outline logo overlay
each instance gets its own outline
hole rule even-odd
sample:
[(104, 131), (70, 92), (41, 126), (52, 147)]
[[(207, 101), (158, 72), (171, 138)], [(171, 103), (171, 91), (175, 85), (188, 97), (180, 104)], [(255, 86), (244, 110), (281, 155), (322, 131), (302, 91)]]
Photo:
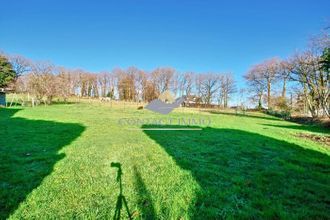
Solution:
[(145, 108), (154, 112), (166, 115), (173, 111), (176, 108), (180, 107), (180, 106), (185, 100), (185, 96), (183, 96), (174, 100), (174, 98), (170, 91), (167, 90), (160, 95), (158, 99), (155, 99), (150, 102)]
[(185, 98), (186, 97), (179, 97), (181, 98), (177, 98), (173, 103), (166, 103), (162, 101), (159, 99), (155, 99), (148, 104), (145, 108), (154, 112), (160, 113), (163, 114), (168, 114), (174, 110), (176, 108), (180, 107), (180, 105), (184, 102)]
[[(192, 130), (202, 130), (201, 126), (209, 126), (211, 123), (210, 118), (198, 117), (191, 117), (191, 114), (189, 118), (185, 117), (175, 118), (177, 117), (147, 118), (122, 118), (117, 121), (120, 126), (130, 126), (126, 128), (129, 130)], [(164, 91), (158, 98), (151, 101), (145, 108), (156, 113), (159, 113), (163, 115), (167, 115), (173, 111), (176, 108), (180, 107), (182, 103), (186, 100), (186, 95), (175, 99), (170, 91)]]

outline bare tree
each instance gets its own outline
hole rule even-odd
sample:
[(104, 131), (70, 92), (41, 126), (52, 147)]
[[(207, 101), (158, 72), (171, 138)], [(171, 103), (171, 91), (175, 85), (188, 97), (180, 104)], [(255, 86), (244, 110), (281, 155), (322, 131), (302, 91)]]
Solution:
[(12, 55), (7, 57), (9, 57), (10, 64), (11, 63), (13, 67), (13, 68), (16, 73), (17, 78), (18, 77), (22, 75), (31, 71), (32, 65), (32, 61), (20, 55)]
[(197, 98), (197, 102), (198, 106), (202, 101), (203, 103), (202, 96), (202, 86), (203, 78), (204, 78), (202, 74), (196, 74), (194, 78), (195, 78), (195, 86)]
[(146, 101), (150, 101), (154, 99), (158, 98), (159, 94), (160, 95), (156, 87), (156, 84), (151, 80), (147, 80), (146, 83), (144, 91), (144, 100)]
[(267, 83), (265, 79), (262, 74), (263, 69), (261, 65), (259, 64), (260, 65), (256, 65), (251, 68), (244, 77), (247, 81), (249, 88), (249, 92), (252, 93), (252, 100), (254, 100), (258, 102), (258, 108), (261, 109), (262, 107), (262, 100), (264, 93), (265, 92)]
[(136, 100), (140, 102), (141, 101), (145, 101), (145, 92), (147, 81), (147, 75), (143, 70), (139, 70), (134, 74), (136, 74), (135, 79), (136, 98)]
[(159, 93), (165, 92), (166, 90), (170, 90), (171, 88), (173, 76), (175, 72), (176, 71), (172, 68), (168, 67), (162, 67), (156, 69), (151, 73), (152, 77), (152, 81), (154, 82)]
[(224, 108), (227, 108), (230, 97), (230, 95), (236, 92), (236, 87), (234, 79), (233, 74), (229, 73), (229, 74), (220, 75), (218, 76), (220, 80), (220, 96), (223, 103)]
[(179, 86), (181, 93), (181, 95), (185, 95), (189, 97), (192, 94), (194, 81), (194, 73), (192, 72), (187, 72), (182, 75), (180, 81)]
[(63, 98), (65, 102), (66, 102), (68, 98), (71, 94), (72, 89), (73, 90), (72, 85), (73, 87), (71, 75), (69, 70), (63, 67), (58, 67), (57, 70), (58, 71), (55, 77), (56, 82), (56, 89), (54, 88), (56, 94), (54, 95), (58, 95), (58, 96)]
[(217, 74), (210, 73), (206, 74), (200, 75), (201, 77), (201, 85), (200, 83), (201, 89), (200, 87), (202, 98), (205, 104), (209, 105), (211, 104), (216, 92), (218, 91), (219, 87), (218, 83), (219, 81), (219, 77)]
[(114, 73), (112, 72), (107, 76), (109, 76), (108, 87), (108, 92), (107, 96), (111, 98), (111, 99), (115, 99), (116, 94), (115, 93), (117, 85), (117, 79)]
[(35, 62), (32, 67), (30, 76), (29, 77), (28, 87), (30, 92), (39, 100), (49, 104), (53, 101), (52, 100), (56, 93), (56, 84), (53, 73), (54, 69), (54, 65), (48, 62)]
[[(267, 97), (267, 104), (268, 108), (272, 107), (271, 99), (272, 85), (278, 78), (279, 71), (280, 65), (280, 60), (277, 58), (272, 58), (267, 60), (266, 60), (261, 63), (257, 65), (253, 66), (250, 72), (252, 72), (250, 76), (251, 77), (246, 78), (251, 82), (252, 82), (256, 79), (265, 79), (263, 80), (258, 80), (261, 84), (261, 82), (265, 82), (266, 83)], [(260, 101), (259, 103), (259, 108), (260, 106)], [(261, 88), (260, 86), (259, 89)]]
[(123, 100), (130, 101), (134, 100), (135, 96), (135, 76), (132, 69), (128, 69), (127, 71), (120, 69), (115, 69), (114, 71), (116, 75), (118, 81), (117, 86), (119, 95), (119, 99)]
[(102, 71), (104, 72), (99, 73), (97, 77), (98, 81), (98, 84), (101, 91), (100, 92), (100, 96), (102, 97), (106, 97), (108, 92), (108, 88), (109, 78), (109, 73), (105, 71)]
[(277, 75), (279, 71), (279, 66), (280, 62), (278, 58), (273, 58), (268, 60), (267, 60), (262, 63), (262, 74), (265, 79), (266, 79), (267, 85), (267, 104), (268, 108), (270, 108), (272, 107), (271, 98), (271, 93), (272, 85), (275, 81), (277, 79)]
[(303, 91), (305, 102), (313, 118), (319, 116), (319, 109), (322, 108), (324, 112), (323, 113), (330, 117), (329, 107), (330, 85), (330, 78), (329, 74), (320, 68), (320, 57), (315, 55), (312, 51), (308, 51), (298, 54), (293, 57), (292, 62), (293, 67), (291, 79), (301, 84)]
[(291, 73), (293, 69), (292, 61), (291, 63), (289, 60), (281, 60), (279, 66), (279, 71), (278, 76), (280, 80), (282, 80), (283, 83), (282, 88), (282, 99), (285, 100), (286, 100), (287, 80), (288, 81)]

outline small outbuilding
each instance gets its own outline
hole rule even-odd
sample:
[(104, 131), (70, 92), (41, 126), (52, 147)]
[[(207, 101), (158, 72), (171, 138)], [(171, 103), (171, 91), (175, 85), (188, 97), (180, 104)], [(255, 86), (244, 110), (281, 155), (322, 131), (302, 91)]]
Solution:
[(0, 108), (1, 106), (4, 107), (6, 106), (6, 94), (4, 89), (0, 88)]

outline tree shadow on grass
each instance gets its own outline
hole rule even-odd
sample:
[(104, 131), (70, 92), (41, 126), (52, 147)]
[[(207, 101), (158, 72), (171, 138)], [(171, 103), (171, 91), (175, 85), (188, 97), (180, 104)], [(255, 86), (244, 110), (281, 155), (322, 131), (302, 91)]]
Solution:
[(274, 116), (264, 116), (252, 115), (248, 113), (244, 114), (240, 113), (229, 112), (225, 112), (213, 110), (207, 110), (206, 112), (213, 114), (217, 114), (224, 115), (233, 116), (242, 117), (253, 118), (267, 120), (280, 121), (281, 119), (273, 117)]
[(142, 213), (141, 214), (141, 218), (149, 220), (156, 219), (156, 213), (154, 208), (152, 199), (151, 195), (146, 186), (141, 176), (141, 175), (136, 166), (133, 167), (134, 172), (135, 182), (135, 188), (139, 196), (138, 203), (139, 206)]
[[(240, 130), (230, 129), (203, 128), (203, 131), (145, 130), (146, 134), (164, 148), (182, 169), (189, 170), (201, 188), (195, 201), (191, 206), (189, 212), (192, 219), (253, 218), (307, 218), (330, 219), (330, 180), (329, 176), (330, 168), (330, 156), (316, 151), (305, 149), (297, 145), (265, 136)], [(143, 128), (156, 127), (151, 125)]]
[(20, 109), (0, 109), (0, 200), (0, 219), (8, 218), (33, 189), (37, 188), (45, 177), (51, 173), (56, 162), (57, 162), (66, 156), (63, 153), (59, 154), (59, 150), (73, 141), (84, 131), (84, 127), (80, 124), (55, 122), (51, 121), (37, 120), (30, 120), (18, 117), (11, 117)]
[(304, 132), (314, 132), (326, 134), (330, 135), (330, 129), (328, 129), (315, 125), (317, 126), (305, 125), (285, 125), (267, 124), (262, 124), (262, 125), (271, 127), (275, 127), (287, 129), (291, 129), (298, 130)]

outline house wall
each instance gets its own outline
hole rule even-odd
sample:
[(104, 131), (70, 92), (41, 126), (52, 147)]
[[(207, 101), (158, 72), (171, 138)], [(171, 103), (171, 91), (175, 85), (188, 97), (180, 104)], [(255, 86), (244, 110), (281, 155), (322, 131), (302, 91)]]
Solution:
[(0, 92), (0, 106), (6, 106), (6, 94), (2, 92)]

